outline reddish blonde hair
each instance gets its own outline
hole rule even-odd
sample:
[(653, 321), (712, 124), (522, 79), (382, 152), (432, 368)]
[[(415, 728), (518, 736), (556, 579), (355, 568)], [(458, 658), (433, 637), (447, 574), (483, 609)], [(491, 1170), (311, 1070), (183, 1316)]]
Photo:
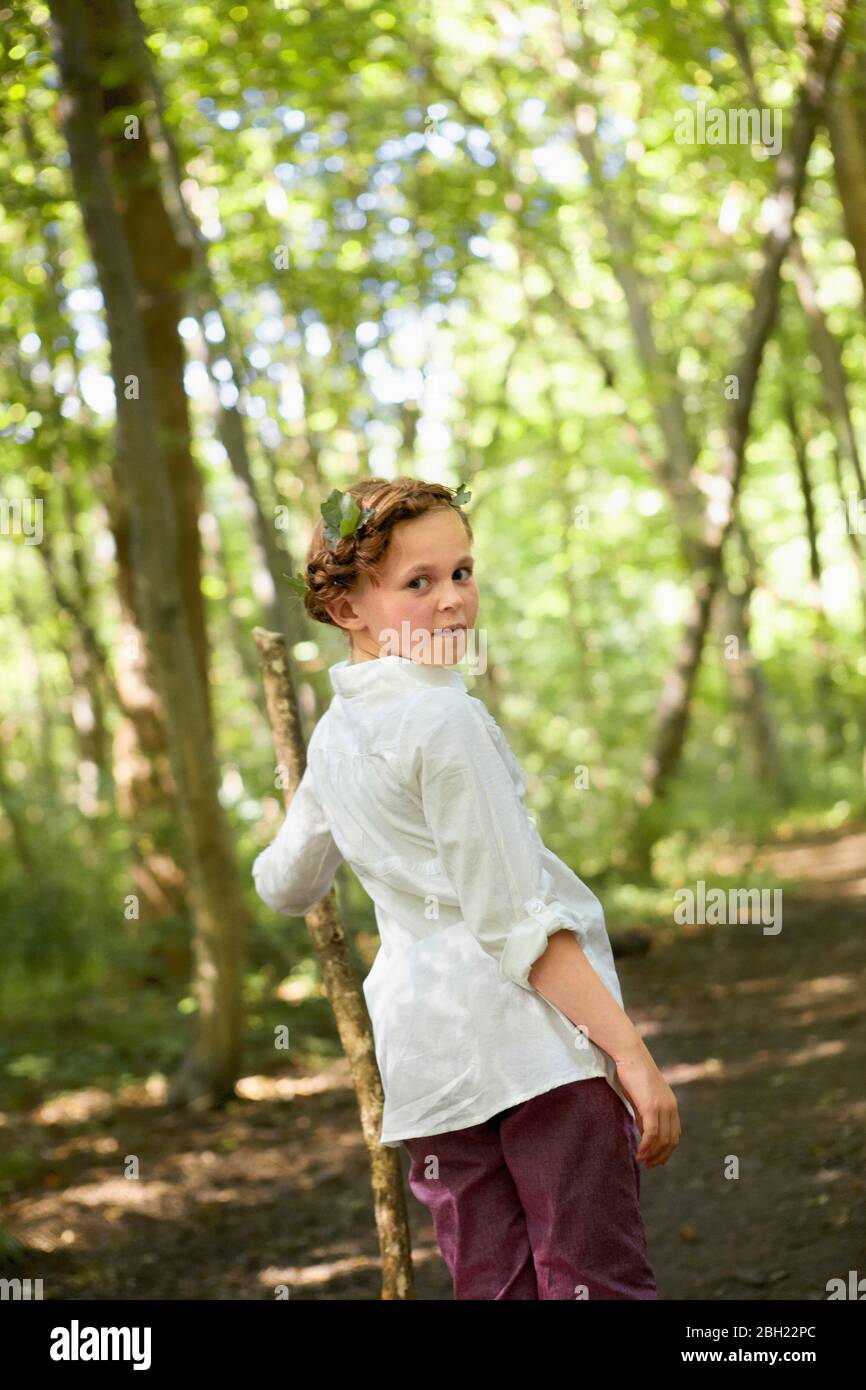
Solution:
[(366, 478), (346, 489), (361, 509), (374, 508), (374, 514), (360, 530), (360, 535), (343, 537), (332, 550), (325, 537), (323, 517), (319, 516), (307, 550), (304, 578), (307, 586), (303, 597), (307, 614), (316, 621), (339, 627), (327, 612), (325, 605), (336, 601), (355, 586), (362, 574), (368, 575), (375, 582), (390, 544), (394, 527), (399, 523), (447, 506), (453, 506), (460, 516), (470, 541), (474, 538), (471, 526), (461, 509), (452, 502), (453, 489), (441, 484), (429, 483), (408, 477), (392, 479)]

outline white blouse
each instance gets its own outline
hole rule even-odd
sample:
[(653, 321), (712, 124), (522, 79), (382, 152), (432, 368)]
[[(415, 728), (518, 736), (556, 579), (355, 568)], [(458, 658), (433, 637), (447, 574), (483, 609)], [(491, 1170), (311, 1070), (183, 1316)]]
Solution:
[(395, 1148), (404, 1140), (473, 1126), (511, 1106), (573, 1080), (604, 1076), (635, 1117), (610, 1056), (529, 984), (528, 973), (555, 930), (573, 929), (591, 965), (619, 1004), (623, 1002), (601, 904), (592, 892), (543, 842), (526, 809), (524, 775), (503, 733), (481, 700), (469, 695), (460, 672), (391, 655), (362, 662), (339, 661), (329, 671), (335, 695), (310, 736), (307, 766), (276, 839), (256, 857), (252, 871), (258, 896), (275, 911), (300, 918), (328, 891), (342, 858), (348, 862), (373, 902), (381, 946), (363, 985), (385, 1097), (380, 1143)]

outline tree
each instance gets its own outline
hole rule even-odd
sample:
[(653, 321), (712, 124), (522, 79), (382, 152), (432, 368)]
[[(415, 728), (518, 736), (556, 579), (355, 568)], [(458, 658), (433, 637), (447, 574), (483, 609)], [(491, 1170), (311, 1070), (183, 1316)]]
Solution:
[[(183, 256), (172, 259), (173, 240), (148, 163), (148, 144), (144, 124), (136, 124), (137, 140), (124, 138), (127, 118), (140, 122), (140, 91), (130, 59), (131, 0), (56, 0), (51, 7), (64, 94), (63, 119), (77, 194), (105, 304), (117, 408), (118, 468), (129, 499), (135, 596), (166, 714), (172, 765), (188, 856), (196, 970), (193, 984), (198, 1004), (198, 1034), (169, 1092), (172, 1103), (216, 1104), (232, 1095), (240, 1058), (240, 973), (247, 912), (240, 891), (226, 820), (220, 801), (205, 687), (207, 675), (200, 623), (200, 595), (192, 595), (197, 569), (188, 519), (195, 514), (198, 486), (187, 469), (172, 488), (171, 468), (189, 448), (180, 346), (177, 337), (177, 277), (187, 265)], [(148, 233), (168, 238), (166, 247), (147, 241)], [(165, 287), (163, 253), (170, 278)]]

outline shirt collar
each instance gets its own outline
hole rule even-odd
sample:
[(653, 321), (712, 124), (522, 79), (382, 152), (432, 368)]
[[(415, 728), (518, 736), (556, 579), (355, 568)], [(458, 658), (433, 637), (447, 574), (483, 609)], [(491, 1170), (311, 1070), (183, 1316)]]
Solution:
[(349, 662), (348, 657), (328, 668), (334, 690), (339, 695), (347, 697), (397, 689), (401, 686), (443, 686), (466, 690), (466, 685), (460, 673), (451, 667), (426, 665), (395, 654), (359, 662)]

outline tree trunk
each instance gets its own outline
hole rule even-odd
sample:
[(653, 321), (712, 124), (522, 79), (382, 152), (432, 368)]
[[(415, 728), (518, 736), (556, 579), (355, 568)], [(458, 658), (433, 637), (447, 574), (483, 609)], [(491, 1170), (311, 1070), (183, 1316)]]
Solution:
[[(828, 747), (841, 753), (845, 747), (844, 716), (838, 707), (831, 670), (833, 646), (831, 629), (823, 601), (822, 586), (822, 572), (813, 488), (809, 468), (806, 442), (799, 424), (793, 393), (786, 381), (784, 385), (783, 411), (791, 438), (805, 514), (810, 560), (810, 595), (815, 614), (816, 628), (814, 648), (815, 652), (815, 706), (822, 711), (827, 722)], [(866, 733), (866, 715), (862, 726)]]
[(45, 528), (41, 545), (37, 548), (44, 565), (51, 593), (58, 609), (68, 615), (73, 625), (70, 644), (65, 651), (72, 687), (72, 720), (79, 746), (79, 764), (91, 762), (99, 772), (107, 771), (108, 761), (103, 692), (107, 675), (105, 655), (94, 628), (84, 609), (80, 591), (74, 595), (61, 576), (59, 560), (55, 552), (51, 526)]
[(831, 142), (836, 183), (842, 207), (848, 237), (852, 245), (866, 298), (866, 58), (852, 51), (844, 56), (832, 98), (826, 105), (825, 114)]
[(15, 855), (24, 874), (30, 879), (37, 869), (31, 847), (20, 797), (15, 787), (10, 784), (5, 772), (6, 740), (8, 736), (6, 727), (0, 726), (0, 807), (9, 824)]
[[(142, 125), (136, 139), (124, 139), (125, 113), (134, 115), (141, 101), (131, 68), (131, 0), (51, 0), (54, 42), (63, 91), (61, 109), (75, 186), (105, 305), (116, 399), (119, 472), (128, 495), (135, 596), (165, 711), (179, 813), (187, 852), (196, 963), (197, 1036), (169, 1090), (169, 1103), (204, 1107), (231, 1098), (240, 1063), (242, 938), (249, 919), (237, 875), (229, 829), (220, 799), (202, 665), (200, 597), (190, 593), (193, 569), (187, 545), (199, 554), (188, 529), (199, 491), (181, 457), (190, 440), (177, 437), (187, 423), (176, 318), (180, 297), (165, 277), (183, 268), (171, 238), (161, 245), (169, 220), (158, 213), (158, 187), (149, 176), (147, 135)], [(112, 118), (104, 119), (102, 80), (107, 64), (113, 81), (105, 105)], [(151, 353), (166, 353), (154, 370)], [(119, 199), (112, 181), (117, 177), (123, 192)], [(141, 181), (134, 189), (133, 170)]]
[(753, 652), (750, 637), (750, 605), (756, 582), (757, 568), (756, 560), (742, 519), (737, 517), (735, 528), (745, 562), (746, 582), (743, 592), (735, 592), (727, 582), (721, 583), (714, 613), (722, 640), (730, 636), (736, 637), (736, 653), (722, 652), (733, 705), (750, 737), (754, 763), (762, 789), (774, 797), (780, 807), (790, 806), (795, 796), (787, 775), (762, 669)]
[[(795, 237), (792, 247), (792, 262), (797, 292), (806, 317), (812, 342), (821, 365), (820, 381), (827, 415), (834, 431), (840, 453), (847, 465), (849, 476), (846, 482), (844, 469), (839, 466), (839, 500), (847, 518), (849, 511), (858, 518), (866, 492), (866, 484), (857, 436), (850, 407), (848, 378), (844, 367), (842, 347), (830, 328), (818, 302), (815, 284), (799, 243)], [(864, 582), (864, 548), (858, 528), (847, 532), (854, 553), (860, 582), (860, 596), (866, 624), (866, 586)]]

